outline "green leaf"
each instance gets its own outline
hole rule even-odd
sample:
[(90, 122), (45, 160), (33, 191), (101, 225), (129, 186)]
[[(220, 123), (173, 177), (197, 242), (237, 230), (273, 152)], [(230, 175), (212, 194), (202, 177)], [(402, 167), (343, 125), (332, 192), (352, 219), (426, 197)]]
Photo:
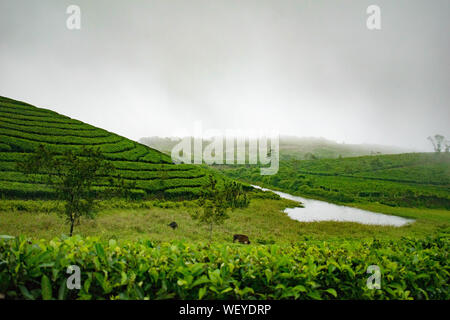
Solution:
[(298, 285), (294, 287), (294, 290), (300, 292), (307, 292), (307, 289), (302, 285)]
[(195, 286), (210, 282), (210, 280), (204, 275), (194, 281), (191, 286), (191, 287), (195, 287)]
[(322, 299), (319, 292), (315, 291), (310, 291), (312, 292), (307, 293), (307, 297), (308, 296), (313, 299), (316, 300), (322, 300)]
[(87, 292), (88, 294), (92, 281), (92, 277), (91, 275), (84, 281), (83, 286), (83, 288), (86, 294)]
[(48, 277), (44, 274), (41, 279), (41, 292), (43, 300), (51, 300), (52, 298), (52, 288), (51, 283)]
[(120, 284), (122, 285), (126, 284), (128, 278), (126, 273), (122, 271), (121, 274), (121, 280)]
[(141, 287), (135, 285), (134, 288), (135, 288), (135, 292), (139, 300), (140, 299), (144, 299), (144, 293), (142, 289), (143, 288), (139, 288)]
[(330, 288), (324, 291), (327, 292), (334, 296), (336, 299), (337, 297), (337, 293), (334, 289)]
[(106, 259), (105, 252), (102, 245), (100, 243), (96, 243), (95, 245), (95, 249), (98, 256), (103, 260), (105, 260)]
[(59, 287), (58, 294), (58, 300), (65, 300), (67, 295), (68, 290), (67, 285), (66, 279), (63, 279), (61, 282), (60, 289)]
[(29, 300), (35, 300), (34, 296), (30, 293), (26, 287), (22, 285), (18, 285), (19, 289), (24, 297)]
[(272, 278), (272, 271), (269, 269), (265, 269), (265, 274), (268, 282), (270, 283), (270, 282)]
[(44, 263), (39, 265), (38, 268), (43, 268), (52, 267), (56, 264), (53, 262), (49, 263)]
[(184, 279), (179, 279), (177, 282), (177, 283), (179, 286), (183, 286), (187, 284), (187, 281), (183, 280)]
[(226, 293), (233, 290), (231, 287), (229, 287), (221, 291), (222, 295), (224, 293)]
[(205, 287), (203, 287), (199, 289), (199, 292), (198, 295), (200, 301), (206, 293), (207, 292), (207, 288)]
[(105, 278), (103, 274), (98, 272), (95, 272), (94, 275), (95, 278), (102, 288), (104, 288), (105, 284)]

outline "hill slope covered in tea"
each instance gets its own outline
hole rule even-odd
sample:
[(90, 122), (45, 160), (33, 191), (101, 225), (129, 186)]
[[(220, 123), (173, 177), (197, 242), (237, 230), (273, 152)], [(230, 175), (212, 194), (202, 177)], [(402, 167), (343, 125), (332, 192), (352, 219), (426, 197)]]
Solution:
[[(0, 193), (3, 198), (52, 198), (52, 191), (44, 185), (30, 182), (29, 178), (17, 170), (16, 163), (35, 150), (38, 145), (43, 144), (53, 151), (61, 153), (67, 150), (81, 149), (83, 146), (87, 147), (98, 148), (113, 165), (117, 169), (115, 175), (120, 175), (127, 182), (135, 182), (135, 187), (131, 193), (137, 198), (147, 198), (159, 194), (171, 198), (178, 197), (185, 198), (196, 197), (207, 180), (208, 169), (186, 164), (173, 164), (170, 157), (156, 150), (118, 135), (46, 109), (38, 108), (26, 103), (0, 96)], [(100, 190), (104, 186), (97, 186)]]

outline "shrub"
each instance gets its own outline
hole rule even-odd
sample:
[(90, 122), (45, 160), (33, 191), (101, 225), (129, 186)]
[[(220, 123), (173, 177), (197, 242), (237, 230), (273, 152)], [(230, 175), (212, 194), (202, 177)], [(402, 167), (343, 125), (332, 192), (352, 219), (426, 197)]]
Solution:
[[(33, 243), (22, 237), (16, 239), (0, 235), (0, 291), (9, 299), (257, 299), (450, 299), (448, 279), (450, 271), (448, 263), (449, 238), (446, 234), (422, 240), (404, 238), (400, 241), (388, 241), (370, 240), (361, 242), (317, 243), (304, 242), (290, 245), (255, 245), (245, 246), (234, 244), (192, 244), (181, 242), (163, 243), (157, 246), (147, 240), (119, 243), (115, 239), (106, 242), (93, 238), (76, 237), (63, 239), (43, 240)], [(78, 265), (81, 270), (81, 290), (68, 290), (66, 286), (66, 270), (69, 265)], [(369, 275), (365, 272), (370, 265), (378, 265), (381, 270), (381, 290), (369, 290), (365, 284)]]

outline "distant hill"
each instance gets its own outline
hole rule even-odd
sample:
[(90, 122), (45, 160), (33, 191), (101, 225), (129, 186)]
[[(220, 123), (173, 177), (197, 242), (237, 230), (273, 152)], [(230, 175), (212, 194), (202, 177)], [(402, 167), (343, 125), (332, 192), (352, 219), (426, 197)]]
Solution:
[(395, 154), (412, 152), (413, 150), (409, 149), (382, 145), (356, 144), (352, 144), (338, 143), (334, 141), (321, 138), (306, 137), (282, 136), (280, 139), (280, 152), (282, 156), (287, 156), (299, 159), (312, 159), (316, 158), (323, 159), (329, 159), (343, 157), (351, 157), (381, 154)]
[[(99, 148), (104, 155), (116, 168), (118, 173), (128, 182), (136, 182), (136, 188), (132, 193), (137, 197), (142, 197), (146, 198), (163, 194), (168, 197), (194, 197), (198, 195), (207, 181), (209, 170), (198, 166), (184, 164), (174, 165), (169, 156), (149, 147), (118, 135), (46, 109), (38, 108), (26, 103), (0, 96), (0, 193), (3, 198), (14, 198), (51, 197), (53, 192), (44, 185), (31, 183), (28, 178), (16, 170), (16, 162), (35, 150), (39, 144), (44, 144), (51, 150), (61, 153), (67, 150), (79, 149), (83, 146)], [(97, 186), (99, 190), (105, 186)]]
[(181, 138), (177, 137), (163, 137), (154, 136), (150, 137), (144, 137), (139, 139), (139, 142), (145, 145), (160, 151), (166, 154), (170, 155), (171, 153), (172, 148), (181, 141)]
[(248, 165), (234, 166), (221, 165), (214, 167), (232, 178), (267, 187), (277, 188), (294, 194), (303, 195), (334, 202), (351, 203), (377, 202), (393, 206), (443, 208), (450, 209), (450, 153), (406, 153), (404, 154), (364, 156), (338, 159), (321, 159), (311, 160), (281, 159), (278, 174), (270, 176), (261, 176), (257, 167)]
[[(287, 136), (281, 136), (279, 144), (281, 158), (308, 159), (319, 159), (362, 156), (380, 154), (395, 154), (412, 152), (413, 150), (403, 148), (379, 145), (355, 144), (344, 144), (322, 138), (318, 138)], [(170, 154), (172, 149), (182, 138), (176, 137), (171, 138), (154, 136), (141, 138), (139, 141), (143, 144), (167, 154)], [(208, 140), (204, 140), (204, 147), (211, 142)]]

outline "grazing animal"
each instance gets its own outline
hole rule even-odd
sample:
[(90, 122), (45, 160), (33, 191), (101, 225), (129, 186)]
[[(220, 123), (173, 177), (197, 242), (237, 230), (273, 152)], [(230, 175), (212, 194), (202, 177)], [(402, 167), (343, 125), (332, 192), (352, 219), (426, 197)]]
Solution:
[(233, 237), (233, 242), (237, 241), (236, 240), (240, 242), (241, 243), (246, 244), (250, 244), (250, 242), (248, 236), (240, 234), (235, 234)]
[(178, 225), (177, 223), (173, 221), (174, 222), (172, 222), (169, 224), (167, 225), (169, 226), (173, 229), (175, 229), (179, 226)]

